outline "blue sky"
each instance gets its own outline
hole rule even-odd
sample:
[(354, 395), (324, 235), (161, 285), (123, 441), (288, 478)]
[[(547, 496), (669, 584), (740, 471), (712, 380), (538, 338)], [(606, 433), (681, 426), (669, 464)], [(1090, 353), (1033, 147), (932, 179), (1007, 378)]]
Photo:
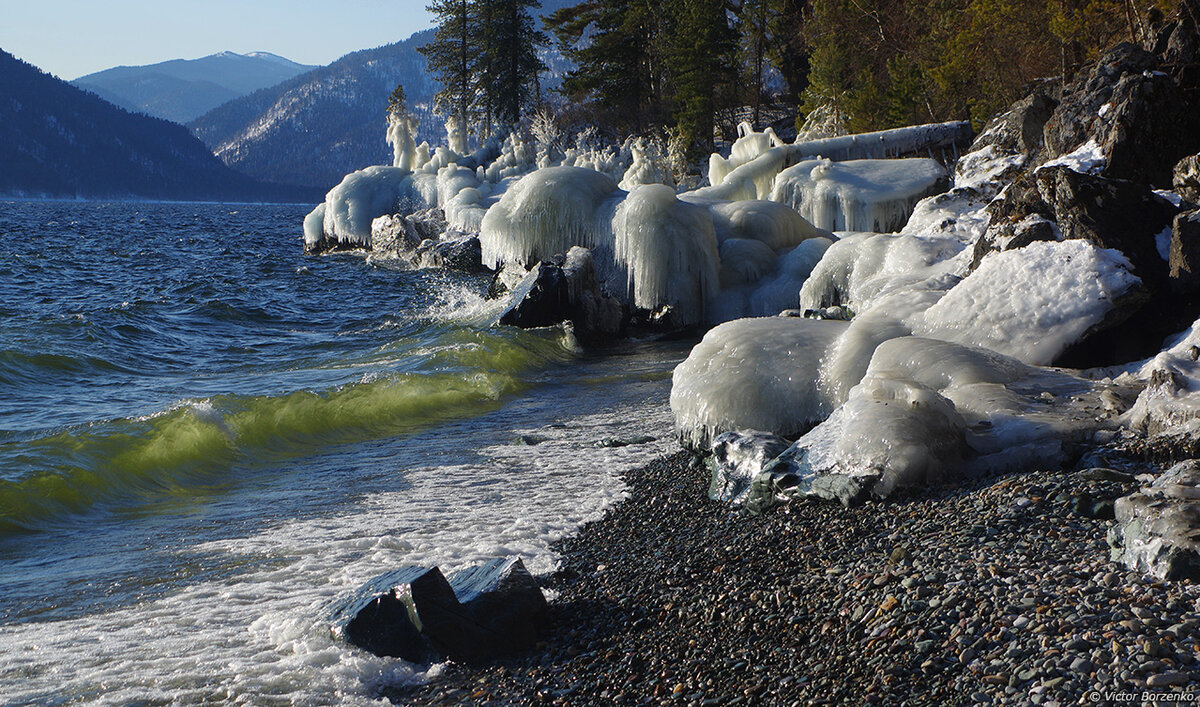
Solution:
[(432, 24), (421, 0), (0, 0), (0, 48), (61, 78), (71, 80), (85, 74), (120, 65), (143, 65), (176, 58), (192, 59), (226, 50), (237, 52), (268, 51), (305, 64), (326, 64), (349, 52), (398, 41)]

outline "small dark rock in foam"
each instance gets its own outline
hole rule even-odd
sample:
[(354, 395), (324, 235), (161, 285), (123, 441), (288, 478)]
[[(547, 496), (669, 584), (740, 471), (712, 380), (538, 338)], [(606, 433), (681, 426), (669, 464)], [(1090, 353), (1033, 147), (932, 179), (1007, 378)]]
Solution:
[(467, 664), (482, 664), (530, 649), (538, 640), (546, 623), (547, 605), (541, 591), (519, 558), (498, 559), (445, 577), (438, 568), (406, 567), (376, 577), (338, 605), (330, 616), (334, 636), (380, 656), (399, 657), (412, 662), (429, 663), (444, 657)]

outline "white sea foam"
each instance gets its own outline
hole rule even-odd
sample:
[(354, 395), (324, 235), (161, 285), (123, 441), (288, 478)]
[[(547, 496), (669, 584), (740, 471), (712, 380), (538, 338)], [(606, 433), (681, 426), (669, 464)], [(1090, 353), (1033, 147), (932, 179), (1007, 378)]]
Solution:
[[(378, 696), (382, 688), (436, 677), (441, 667), (421, 668), (397, 659), (379, 658), (333, 641), (325, 621), (329, 604), (379, 573), (407, 563), (435, 564), (450, 570), (498, 556), (520, 554), (534, 573), (551, 571), (557, 562), (549, 544), (602, 513), (626, 492), (618, 476), (674, 449), (670, 414), (665, 407), (640, 407), (572, 419), (568, 424), (524, 431), (542, 441), (535, 446), (499, 445), (483, 448), (479, 463), (412, 468), (377, 482), (378, 489), (336, 516), (274, 521), (261, 531), (187, 548), (215, 566), (239, 566), (233, 575), (189, 585), (162, 596), (91, 616), (0, 626), (0, 693), (15, 703), (61, 700), (91, 704), (193, 704), (213, 702), (261, 705), (388, 704)], [(597, 438), (655, 436), (652, 442), (612, 448), (595, 446)]]

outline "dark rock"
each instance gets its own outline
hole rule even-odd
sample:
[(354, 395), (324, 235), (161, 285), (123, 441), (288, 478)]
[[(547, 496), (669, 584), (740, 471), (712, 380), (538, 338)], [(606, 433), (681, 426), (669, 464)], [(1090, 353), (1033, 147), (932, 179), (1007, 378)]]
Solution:
[(437, 568), (405, 567), (373, 579), (334, 609), (331, 618), (333, 635), (377, 655), (402, 658), (411, 662), (428, 663), (445, 657), (467, 664), (481, 664), (530, 649), (540, 637), (547, 620), (548, 609), (543, 594), (519, 558), (498, 559), (451, 575), (448, 581)]
[(501, 316), (499, 323), (524, 328), (535, 328), (553, 325), (569, 320), (571, 313), (569, 284), (561, 266), (548, 261), (544, 261), (537, 264), (511, 292), (513, 306)]
[(548, 620), (548, 607), (541, 590), (520, 559), (514, 557), (493, 560), (482, 565), (452, 573), (447, 579), (461, 605), (460, 611), (432, 616), (424, 627), (432, 642), (454, 660), (471, 664), (488, 662), (529, 650), (540, 640)]
[(748, 495), (754, 479), (770, 461), (776, 458), (790, 446), (789, 442), (778, 436), (763, 432), (745, 431), (741, 432), (725, 432), (716, 436), (711, 445), (711, 456), (708, 463), (711, 475), (708, 496), (714, 500), (741, 504)]
[(1180, 197), (1189, 202), (1200, 205), (1200, 154), (1185, 157), (1176, 164), (1173, 171), (1172, 188)]
[(1127, 42), (1118, 45), (1103, 55), (1087, 74), (1065, 86), (1059, 104), (1043, 127), (1043, 138), (1047, 156), (1054, 157), (1069, 153), (1090, 139), (1097, 136), (1100, 108), (1111, 99), (1117, 82), (1126, 74), (1141, 74), (1157, 65), (1158, 59), (1152, 53)]
[(1074, 496), (1072, 500), (1072, 510), (1079, 515), (1093, 519), (1110, 520), (1114, 518), (1114, 498), (1098, 498), (1087, 492), (1083, 492)]
[(1106, 123), (1098, 141), (1107, 159), (1104, 174), (1162, 188), (1170, 188), (1173, 168), (1182, 157), (1200, 148), (1200, 116), (1188, 105), (1183, 93), (1172, 77), (1160, 72), (1124, 75), (1115, 86), (1111, 100), (1112, 107), (1105, 116)]
[(1167, 269), (1157, 250), (1155, 236), (1170, 226), (1177, 208), (1145, 186), (1128, 181), (1078, 173), (1062, 165), (1037, 170), (1035, 177), (1041, 199), (1049, 206), (1064, 237), (1085, 240), (1098, 247), (1115, 249), (1123, 253), (1133, 265), (1133, 272), (1152, 289), (1165, 280)]
[(423, 245), (420, 254), (420, 267), (438, 267), (453, 271), (469, 273), (481, 273), (490, 271), (482, 263), (481, 245), (478, 237), (463, 234), (453, 237), (454, 232), (446, 232), (451, 238), (435, 242), (429, 242), (428, 246)]
[(1200, 290), (1200, 209), (1177, 214), (1173, 223), (1169, 257), (1169, 267), (1172, 289), (1178, 293), (1193, 294)]
[[(555, 260), (540, 262), (511, 290), (512, 307), (500, 318), (500, 323), (525, 328), (547, 326), (567, 321), (573, 322), (576, 337), (583, 343), (600, 343), (620, 335), (627, 319), (625, 307), (617, 300), (600, 289), (591, 254), (587, 249), (575, 247), (565, 256), (558, 256)], [(499, 290), (500, 273), (490, 289)]]
[(1037, 240), (1056, 240), (1058, 235), (1052, 223), (1055, 218), (1054, 210), (1042, 199), (1034, 171), (1020, 173), (1002, 194), (987, 205), (986, 210), (989, 216), (989, 225), (985, 233), (975, 242), (971, 270), (977, 268), (987, 254), (1026, 246)]
[(432, 662), (438, 658), (438, 653), (421, 629), (426, 613), (440, 611), (458, 604), (451, 586), (437, 568), (406, 567), (375, 577), (361, 587), (350, 597), (336, 606), (331, 617), (333, 635), (376, 655), (401, 658), (416, 663)]
[(1044, 142), (1044, 127), (1058, 105), (1058, 101), (1050, 95), (1054, 86), (1039, 86), (1029, 95), (1013, 104), (1008, 111), (991, 119), (971, 147), (972, 152), (991, 144), (1002, 151), (1013, 152), (1022, 152), (1034, 156), (1042, 149)]

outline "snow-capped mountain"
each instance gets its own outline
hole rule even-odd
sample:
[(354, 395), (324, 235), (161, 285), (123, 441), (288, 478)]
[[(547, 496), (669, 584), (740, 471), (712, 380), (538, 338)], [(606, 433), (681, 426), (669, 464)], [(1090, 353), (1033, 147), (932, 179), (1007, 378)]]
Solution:
[(92, 92), (120, 107), (180, 123), (185, 123), (228, 101), (277, 84), (316, 68), (300, 64), (267, 52), (254, 52), (243, 55), (227, 51), (193, 60), (178, 59), (145, 66), (120, 66), (84, 76), (71, 82), (76, 86)]

